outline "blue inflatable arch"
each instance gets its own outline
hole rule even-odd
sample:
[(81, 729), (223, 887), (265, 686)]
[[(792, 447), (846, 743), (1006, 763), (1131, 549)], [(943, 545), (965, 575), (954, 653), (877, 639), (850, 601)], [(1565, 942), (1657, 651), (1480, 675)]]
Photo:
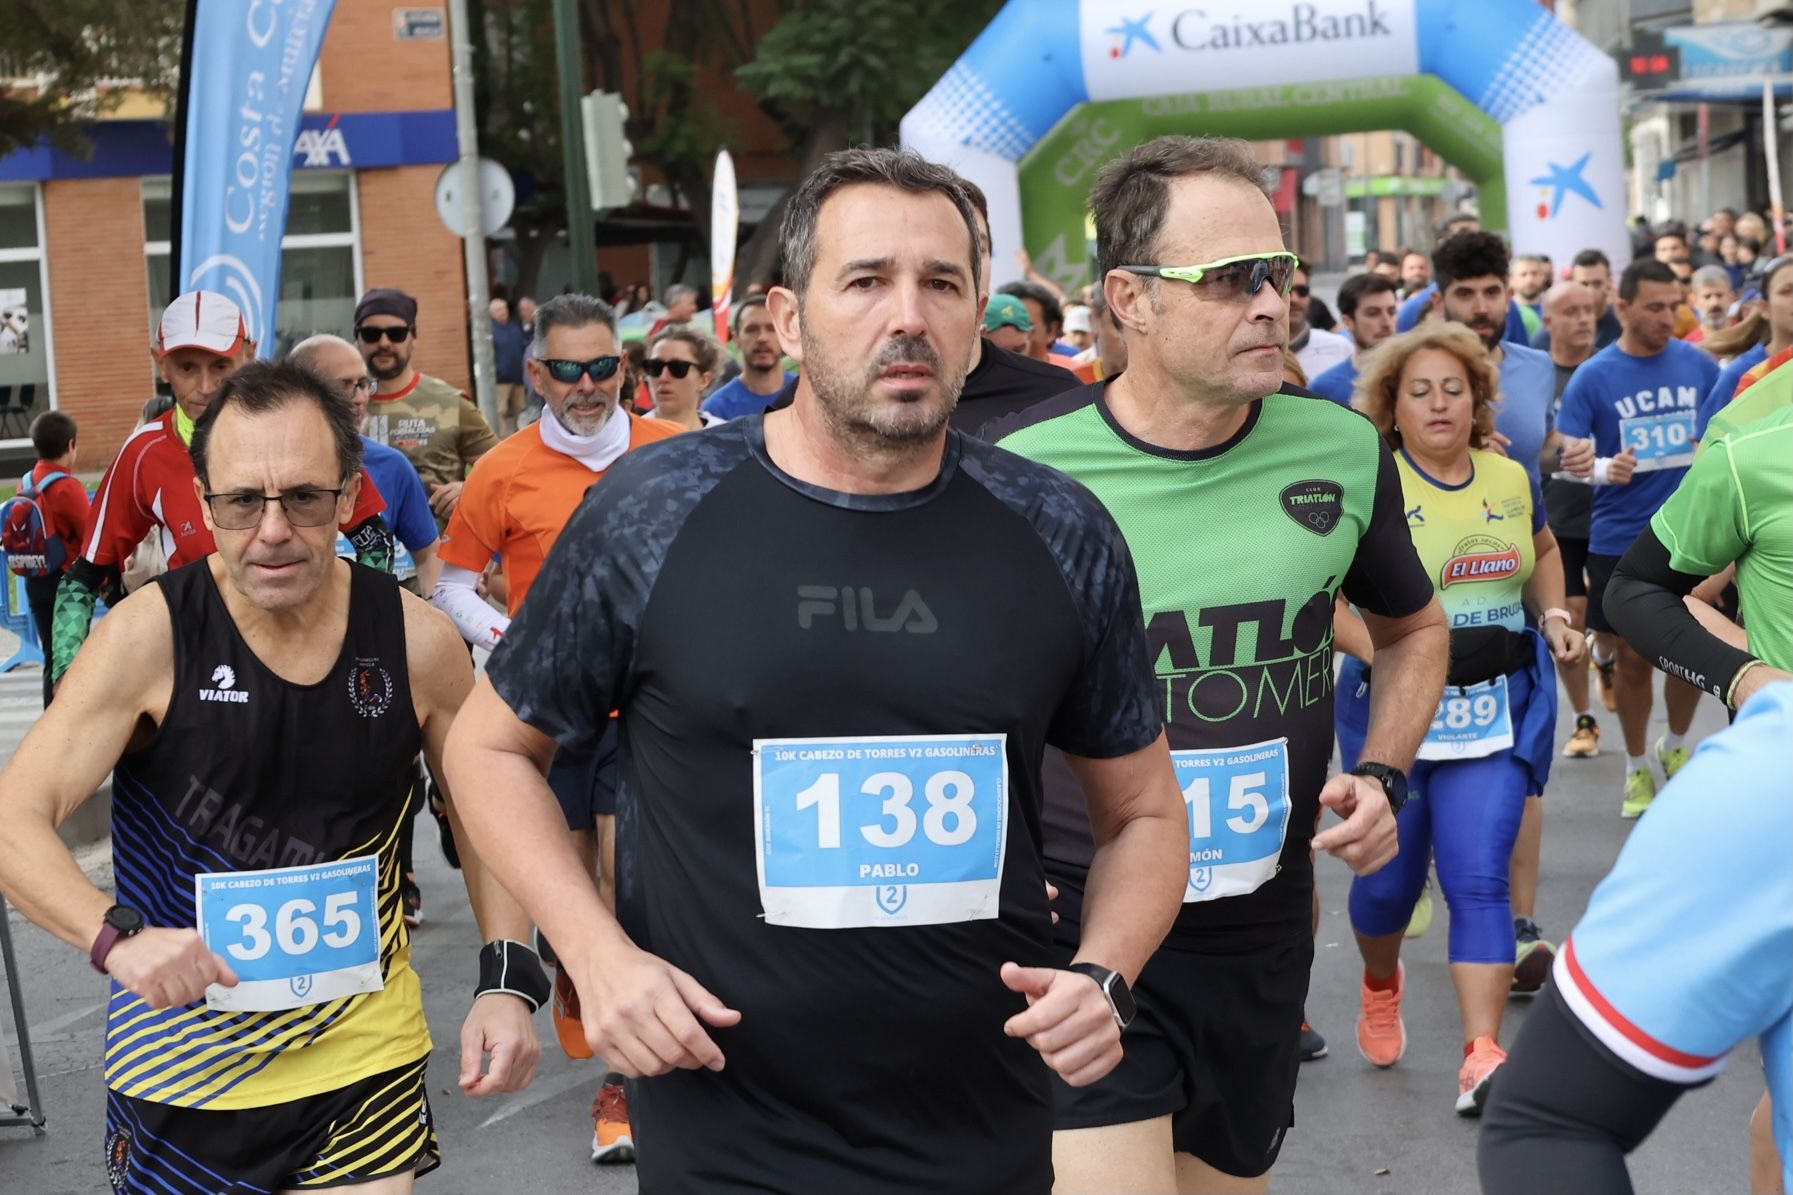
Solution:
[[(1392, 76), (1432, 75), (1480, 109), (1500, 125), (1508, 211), (1483, 213), (1493, 227), (1505, 225), (1516, 251), (1546, 253), (1561, 265), (1585, 248), (1599, 248), (1620, 267), (1629, 257), (1617, 70), (1613, 61), (1532, 0), (1012, 0), (901, 123), (903, 143), (930, 158), (951, 164), (983, 187), (990, 201), (996, 281), (1013, 276), (1021, 235), (1020, 162), (1056, 124), (1087, 102)], [(1201, 134), (1200, 117), (1191, 116), (1188, 132)]]

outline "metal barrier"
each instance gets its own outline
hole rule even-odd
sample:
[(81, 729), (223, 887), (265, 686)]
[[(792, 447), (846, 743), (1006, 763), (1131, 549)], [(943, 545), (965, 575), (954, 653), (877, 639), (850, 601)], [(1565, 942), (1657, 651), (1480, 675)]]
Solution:
[(37, 1082), (16, 959), (8, 922), (8, 909), (4, 898), (0, 896), (0, 970), (4, 973), (10, 996), (12, 1021), (17, 1034), (24, 1089), (24, 1101), (20, 1101), (12, 1080), (11, 1061), (7, 1048), (4, 1026), (0, 1024), (0, 1127), (28, 1126), (40, 1134), (46, 1119)]

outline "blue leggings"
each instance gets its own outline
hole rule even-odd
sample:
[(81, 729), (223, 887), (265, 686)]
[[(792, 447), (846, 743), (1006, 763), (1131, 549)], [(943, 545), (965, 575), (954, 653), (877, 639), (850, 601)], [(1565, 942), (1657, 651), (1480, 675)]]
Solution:
[(1510, 858), (1523, 815), (1530, 774), (1509, 750), (1482, 759), (1416, 763), (1411, 780), (1415, 795), (1398, 815), (1399, 856), (1380, 871), (1353, 879), (1348, 902), (1353, 929), (1372, 938), (1402, 932), (1422, 891), (1431, 857), (1436, 853), (1438, 878), (1450, 913), (1448, 957), (1452, 963), (1513, 964), (1515, 948), (1509, 885)]

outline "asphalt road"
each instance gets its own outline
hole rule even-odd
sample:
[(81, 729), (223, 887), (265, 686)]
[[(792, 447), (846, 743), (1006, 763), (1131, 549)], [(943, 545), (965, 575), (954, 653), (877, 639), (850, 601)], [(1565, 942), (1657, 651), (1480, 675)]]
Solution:
[[(1343, 909), (1349, 874), (1332, 860), (1322, 860), (1321, 881), (1325, 908), (1308, 1008), (1313, 1024), (1332, 1041), (1332, 1056), (1303, 1068), (1295, 1123), (1271, 1189), (1293, 1195), (1465, 1195), (1476, 1190), (1473, 1160), (1476, 1124), (1452, 1113), (1461, 1040), (1445, 960), (1446, 917), (1441, 903), (1433, 932), (1407, 948), (1409, 1052), (1399, 1067), (1379, 1073), (1356, 1054), (1352, 1035), (1360, 972)], [(539, 1028), (550, 1037), (536, 1084), (522, 1094), (476, 1102), (457, 1093), (458, 1027), (475, 975), (476, 933), (456, 876), (444, 865), (427, 818), (419, 824), (419, 857), (427, 921), (415, 937), (415, 962), (424, 982), (436, 1051), (430, 1066), (432, 1097), (445, 1149), (445, 1165), (419, 1186), (438, 1195), (509, 1190), (536, 1192), (630, 1192), (636, 1189), (632, 1168), (595, 1168), (588, 1163), (589, 1108), (600, 1074), (594, 1063), (574, 1064), (560, 1053), (544, 1015)], [(0, 1191), (12, 1195), (85, 1195), (106, 1189), (100, 1147), (104, 1101), (99, 1067), (104, 986), (81, 956), (24, 922), (14, 912), (11, 919), (49, 1124), (42, 1137), (20, 1129), (0, 1129)], [(1712, 1085), (1688, 1095), (1632, 1161), (1640, 1195), (1747, 1190), (1747, 1119), (1762, 1089), (1757, 1052), (1750, 1045)], [(1618, 819), (1620, 772), (1616, 723), (1608, 715), (1606, 753), (1596, 760), (1560, 762), (1548, 796), (1540, 919), (1553, 941), (1571, 926), (1623, 843), (1629, 825)], [(23, 703), (21, 679), (0, 677), (0, 735), (21, 733), (6, 708)], [(1708, 700), (1695, 727), (1702, 734), (1723, 726), (1722, 713)], [(110, 881), (109, 861), (102, 847), (85, 860), (98, 883)], [(1510, 1041), (1527, 1008), (1515, 1000), (1505, 1036)], [(1698, 926), (1663, 926), (1663, 932), (1697, 934)], [(1555, 1191), (1548, 1175), (1539, 1175), (1539, 1191)]]

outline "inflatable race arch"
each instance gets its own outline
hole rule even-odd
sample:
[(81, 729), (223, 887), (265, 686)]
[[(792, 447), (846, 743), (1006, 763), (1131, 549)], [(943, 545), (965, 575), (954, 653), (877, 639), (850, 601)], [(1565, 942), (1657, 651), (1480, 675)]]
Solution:
[(1484, 225), (1506, 231), (1516, 252), (1546, 252), (1560, 267), (1582, 249), (1601, 248), (1619, 269), (1629, 259), (1618, 81), (1615, 63), (1533, 0), (1012, 0), (901, 123), (903, 145), (958, 169), (985, 189), (990, 207), (996, 280), (1017, 276), (1015, 249), (1027, 245), (1040, 271), (1073, 287), (1090, 279), (1085, 199), (1101, 164), (1164, 132), (1226, 135), (1258, 140), (1382, 129), (1407, 129), (1478, 183)]

